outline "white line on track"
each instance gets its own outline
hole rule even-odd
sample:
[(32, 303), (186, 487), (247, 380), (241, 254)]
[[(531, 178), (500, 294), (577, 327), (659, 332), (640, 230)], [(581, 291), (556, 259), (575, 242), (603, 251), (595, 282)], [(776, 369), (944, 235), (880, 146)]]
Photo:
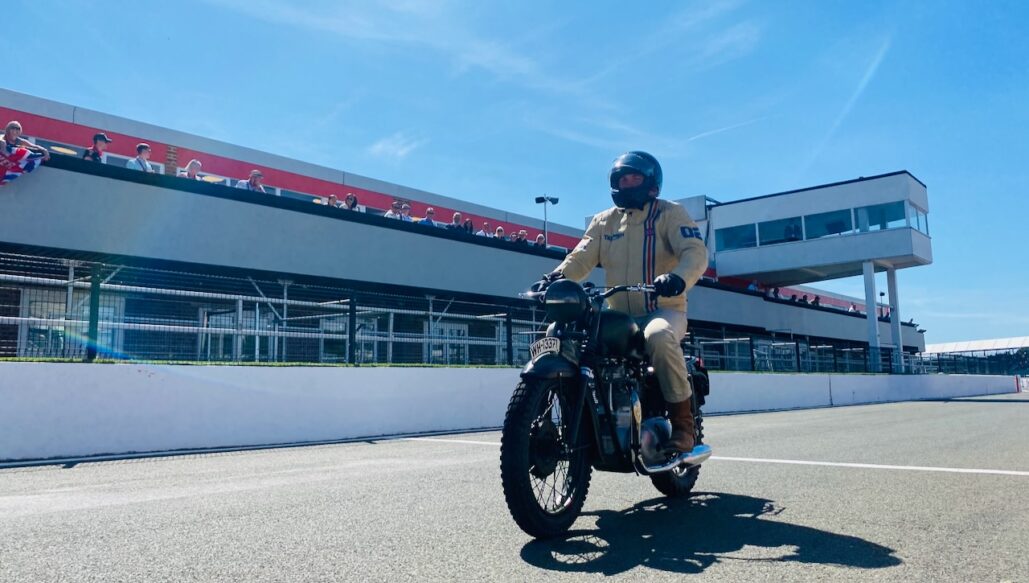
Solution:
[[(864, 469), (897, 470), (948, 473), (1018, 476), (1029, 477), (1029, 471), (938, 467), (873, 464), (798, 460), (713, 456), (709, 460), (722, 461), (795, 465), (838, 467)], [(409, 441), (422, 441), (479, 445), (500, 446), (500, 443), (496, 442), (420, 437), (402, 438)]]
[(490, 445), (499, 447), (501, 444), (497, 442), (478, 441), (470, 440), (446, 439), (440, 438), (416, 437), (413, 437), (411, 438), (402, 438), (398, 440), (407, 441), (426, 441), (431, 442), (454, 443), (478, 445)]
[(912, 466), (873, 464), (813, 461), (778, 459), (770, 459), (735, 457), (711, 456), (711, 460), (759, 463), (842, 467), (868, 469), (898, 470), (931, 472), (1002, 475), (1013, 476), (1029, 476), (1029, 471), (997, 470), (991, 469), (953, 468), (942, 467)]

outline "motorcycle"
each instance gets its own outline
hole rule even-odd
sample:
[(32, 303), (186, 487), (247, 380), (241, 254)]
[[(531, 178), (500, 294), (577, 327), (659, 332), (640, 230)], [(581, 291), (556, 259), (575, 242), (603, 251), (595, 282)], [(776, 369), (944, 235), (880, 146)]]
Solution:
[(521, 295), (543, 301), (549, 323), (544, 336), (530, 346), (530, 361), (521, 372), (521, 380), (510, 400), (503, 425), (500, 458), (503, 491), (511, 515), (522, 530), (536, 538), (552, 538), (567, 531), (580, 514), (587, 495), (593, 470), (647, 475), (658, 490), (668, 497), (688, 497), (698, 478), (700, 466), (713, 452), (704, 442), (701, 406), (708, 387), (706, 372), (699, 379), (698, 359), (686, 358), (694, 389), (692, 399), (697, 444), (692, 451), (669, 456), (662, 452), (662, 445), (670, 436), (672, 430), (659, 384), (646, 354), (642, 330), (629, 314), (604, 308), (604, 300), (618, 293), (655, 293), (654, 285), (640, 284), (602, 288), (561, 279), (545, 289)]

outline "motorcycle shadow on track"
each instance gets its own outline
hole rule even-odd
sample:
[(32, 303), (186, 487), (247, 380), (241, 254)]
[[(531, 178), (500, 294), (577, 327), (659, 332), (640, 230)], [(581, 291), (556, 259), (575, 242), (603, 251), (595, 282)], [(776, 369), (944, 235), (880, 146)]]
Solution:
[(780, 513), (771, 501), (748, 496), (719, 493), (698, 493), (687, 499), (656, 498), (639, 503), (625, 510), (590, 512), (582, 516), (597, 516), (595, 530), (574, 530), (557, 539), (531, 541), (522, 548), (521, 557), (528, 563), (541, 568), (557, 571), (617, 574), (642, 566), (666, 571), (692, 574), (700, 573), (718, 561), (754, 561), (823, 564), (865, 569), (878, 569), (902, 564), (892, 549), (855, 537), (762, 518)]

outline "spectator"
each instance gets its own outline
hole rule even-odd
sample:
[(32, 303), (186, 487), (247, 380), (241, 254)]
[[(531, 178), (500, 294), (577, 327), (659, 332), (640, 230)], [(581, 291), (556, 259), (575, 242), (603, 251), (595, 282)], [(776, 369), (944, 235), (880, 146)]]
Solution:
[(475, 234), (473, 222), (471, 219), (468, 219), (463, 222), (462, 226), (462, 230), (464, 230), (467, 234), (471, 235)]
[(341, 204), (338, 198), (335, 194), (331, 194), (328, 198), (326, 204), (328, 206), (331, 208), (340, 208)]
[(461, 212), (454, 212), (452, 219), (452, 223), (448, 224), (447, 228), (451, 230), (463, 230), (462, 217)]
[(413, 218), (410, 215), (411, 211), (411, 207), (409, 203), (404, 203), (401, 208), (401, 213), (400, 220), (407, 222), (413, 222)]
[(528, 242), (527, 238), (528, 236), (527, 231), (523, 229), (524, 230), (519, 230), (517, 234), (517, 238), (515, 242), (521, 245), (528, 246)]
[(266, 192), (261, 182), (263, 178), (263, 173), (259, 170), (255, 169), (250, 171), (248, 179), (237, 181), (236, 188), (259, 192), (262, 193), (266, 193)]
[(813, 306), (821, 306), (820, 300), (820, 296), (818, 296), (816, 295), (813, 300), (812, 303)]
[(779, 287), (775, 287), (772, 291), (772, 297), (776, 299), (781, 299), (780, 294), (780, 289)]
[(102, 156), (106, 149), (108, 144), (113, 141), (104, 133), (98, 133), (93, 136), (93, 145), (85, 150), (83, 155), (83, 159), (87, 159), (96, 162), (104, 162)]
[(196, 159), (191, 159), (187, 164), (185, 168), (177, 173), (177, 176), (195, 180), (200, 180), (202, 179), (199, 172), (202, 167), (202, 163)]
[(797, 296), (796, 294), (792, 294), (790, 298), (790, 301), (794, 303), (795, 303), (798, 301)]
[(489, 238), (493, 238), (494, 234), (493, 233), (488, 222), (484, 222), (482, 229), (481, 229), (475, 233), (478, 236), (483, 236)]
[(435, 211), (433, 207), (428, 207), (425, 212), (425, 216), (418, 221), (419, 223), (427, 226), (436, 227), (441, 226), (434, 219)]
[(399, 220), (401, 217), (401, 212), (402, 204), (399, 200), (394, 200), (389, 211), (386, 212), (383, 216), (386, 218), (395, 219)]
[(858, 312), (856, 304), (852, 303), (848, 309), (848, 313), (856, 313)]
[(498, 226), (495, 231), (495, 239), (507, 241), (509, 239), (505, 235), (504, 227)]
[(151, 147), (145, 143), (141, 143), (136, 146), (137, 157), (128, 161), (126, 164), (126, 168), (137, 170), (147, 173), (153, 173), (154, 169), (148, 161), (151, 155)]
[(804, 294), (801, 300), (801, 302), (805, 304), (809, 304), (810, 302), (807, 294)]
[(6, 125), (2, 140), (5, 152), (10, 148), (22, 147), (30, 152), (42, 155), (44, 161), (49, 159), (50, 155), (48, 150), (41, 146), (37, 146), (21, 136), (23, 130), (21, 124), (17, 121), (11, 121)]
[(754, 280), (748, 285), (747, 290), (750, 291), (758, 291), (758, 284), (757, 280)]
[(356, 196), (352, 193), (348, 193), (344, 201), (342, 208), (345, 210), (358, 211), (358, 200)]
[(546, 242), (544, 235), (541, 233), (537, 235), (534, 246), (542, 249), (547, 247)]

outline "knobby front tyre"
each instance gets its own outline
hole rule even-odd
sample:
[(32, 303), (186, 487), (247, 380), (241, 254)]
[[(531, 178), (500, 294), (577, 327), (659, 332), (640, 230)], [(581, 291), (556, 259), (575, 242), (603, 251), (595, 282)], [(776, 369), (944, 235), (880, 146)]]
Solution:
[(592, 471), (587, 448), (580, 445), (586, 442), (581, 436), (578, 444), (571, 444), (566, 421), (573, 417), (568, 397), (561, 389), (558, 380), (548, 381), (529, 381), (520, 383), (511, 398), (506, 415), (502, 434), (500, 463), (503, 489), (508, 508), (514, 520), (523, 531), (536, 538), (549, 538), (561, 535), (569, 529), (579, 515), (587, 495)]

